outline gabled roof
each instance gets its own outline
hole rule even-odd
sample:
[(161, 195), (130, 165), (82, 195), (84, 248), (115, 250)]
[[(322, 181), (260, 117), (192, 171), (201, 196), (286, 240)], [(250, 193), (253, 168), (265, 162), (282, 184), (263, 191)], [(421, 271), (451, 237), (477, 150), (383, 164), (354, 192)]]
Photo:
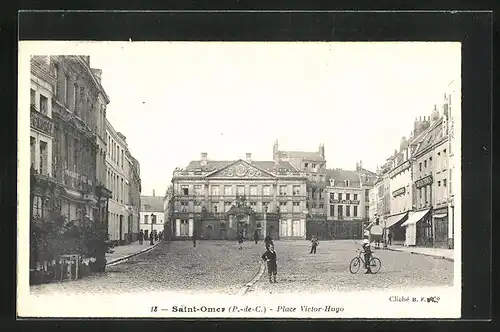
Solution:
[(143, 212), (163, 212), (164, 210), (164, 198), (159, 196), (141, 196), (141, 207), (140, 211)]
[(345, 180), (348, 180), (350, 185), (348, 186), (352, 187), (359, 186), (360, 184), (360, 178), (358, 173), (354, 171), (339, 169), (331, 169), (326, 171), (326, 181), (329, 183), (330, 179), (335, 180), (335, 186), (343, 186)]
[[(199, 170), (203, 172), (213, 172), (221, 169), (229, 165), (234, 163), (239, 160), (227, 161), (221, 161), (207, 160), (206, 166), (201, 166), (201, 161), (191, 161), (185, 169), (187, 171), (195, 171)], [(281, 161), (276, 165), (274, 161), (252, 161), (251, 164), (263, 170), (270, 172), (274, 172), (283, 169), (294, 172), (298, 171), (295, 167), (288, 162)]]
[(278, 151), (278, 152), (280, 156), (283, 154), (287, 154), (289, 158), (299, 158), (305, 160), (323, 162), (327, 161), (326, 160), (319, 152), (296, 151)]
[(442, 118), (441, 118), (435, 122), (430, 126), (428, 130), (425, 131), (425, 136), (423, 136), (415, 152), (414, 151), (414, 155), (417, 155), (423, 151), (430, 147), (435, 143), (439, 141), (443, 135), (442, 122)]
[(254, 163), (250, 163), (240, 159), (235, 161), (234, 161), (227, 165), (206, 175), (208, 177), (215, 177), (220, 176), (227, 177), (225, 176), (246, 177), (248, 176), (253, 177), (275, 177), (272, 173), (264, 169), (259, 167)]

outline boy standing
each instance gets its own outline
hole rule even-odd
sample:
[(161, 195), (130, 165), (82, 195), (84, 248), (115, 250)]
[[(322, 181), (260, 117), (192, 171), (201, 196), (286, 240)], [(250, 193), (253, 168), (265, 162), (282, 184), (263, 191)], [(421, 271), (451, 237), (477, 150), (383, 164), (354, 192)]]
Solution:
[(238, 234), (238, 239), (239, 247), (240, 251), (242, 249), (243, 237), (243, 231), (242, 231)]
[(366, 270), (367, 270), (365, 274), (373, 274), (370, 267), (370, 261), (372, 257), (372, 252), (370, 247), (370, 243), (368, 239), (364, 239), (362, 247), (364, 255), (365, 265)]
[(276, 254), (274, 250), (274, 245), (270, 244), (268, 248), (264, 254), (262, 255), (262, 259), (267, 262), (267, 267), (269, 279), (269, 282), (272, 283), (272, 282), (276, 283), (277, 267), (277, 258)]
[(316, 253), (316, 249), (319, 243), (319, 242), (316, 236), (312, 236), (311, 241), (311, 249), (310, 254), (314, 253), (315, 255)]

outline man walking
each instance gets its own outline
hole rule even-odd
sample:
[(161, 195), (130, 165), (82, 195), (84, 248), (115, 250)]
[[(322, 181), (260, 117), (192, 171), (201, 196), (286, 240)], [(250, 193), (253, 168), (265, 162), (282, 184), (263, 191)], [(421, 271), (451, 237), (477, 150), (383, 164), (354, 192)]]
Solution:
[(390, 231), (388, 234), (388, 244), (391, 245), (392, 245), (392, 234)]
[(194, 247), (196, 247), (197, 238), (197, 234), (196, 230), (193, 230), (192, 236), (193, 246)]
[(254, 233), (254, 238), (255, 244), (257, 244), (259, 239), (259, 233), (256, 229)]
[(264, 254), (263, 253), (262, 258), (267, 264), (267, 268), (268, 272), (269, 280), (270, 283), (276, 283), (277, 269), (277, 256), (274, 250), (274, 245), (270, 244), (268, 248)]
[(142, 245), (143, 243), (144, 238), (144, 234), (143, 230), (140, 230), (139, 237), (139, 244)]
[(239, 250), (243, 249), (242, 248), (243, 238), (243, 231), (240, 231), (240, 233), (238, 235)]

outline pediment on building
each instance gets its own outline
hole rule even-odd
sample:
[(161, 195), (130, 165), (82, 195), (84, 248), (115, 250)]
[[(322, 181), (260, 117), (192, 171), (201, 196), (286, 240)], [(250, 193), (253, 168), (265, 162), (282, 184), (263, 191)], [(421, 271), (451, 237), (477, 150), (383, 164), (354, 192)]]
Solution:
[(221, 169), (207, 175), (207, 178), (244, 178), (275, 178), (274, 175), (252, 164), (240, 159), (226, 166)]

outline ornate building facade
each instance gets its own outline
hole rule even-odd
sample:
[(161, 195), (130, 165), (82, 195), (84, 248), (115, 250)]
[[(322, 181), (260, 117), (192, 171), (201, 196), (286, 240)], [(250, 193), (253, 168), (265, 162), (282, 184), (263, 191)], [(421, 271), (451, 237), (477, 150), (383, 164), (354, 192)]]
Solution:
[(262, 239), (269, 233), (273, 239), (284, 238), (306, 238), (306, 173), (300, 171), (289, 162), (277, 158), (273, 161), (253, 161), (249, 152), (245, 158), (232, 161), (217, 161), (209, 160), (206, 153), (202, 153), (200, 161), (192, 161), (185, 169), (176, 169), (173, 174), (171, 207), (172, 211), (169, 217), (173, 231), (173, 237), (177, 239), (190, 238), (195, 230), (198, 237), (209, 239), (236, 239), (238, 233), (242, 232), (246, 238), (251, 238), (256, 230)]
[(90, 66), (90, 58), (86, 56), (34, 56), (31, 60), (31, 151), (32, 173), (31, 186), (32, 190), (32, 218), (38, 221), (62, 219), (78, 222), (86, 218), (97, 223), (105, 223), (102, 217), (106, 208), (106, 201), (109, 190), (99, 184), (99, 180), (102, 176), (102, 161), (98, 139), (100, 132), (98, 124), (104, 121), (105, 113), (102, 108), (109, 100), (100, 83), (100, 79)]

